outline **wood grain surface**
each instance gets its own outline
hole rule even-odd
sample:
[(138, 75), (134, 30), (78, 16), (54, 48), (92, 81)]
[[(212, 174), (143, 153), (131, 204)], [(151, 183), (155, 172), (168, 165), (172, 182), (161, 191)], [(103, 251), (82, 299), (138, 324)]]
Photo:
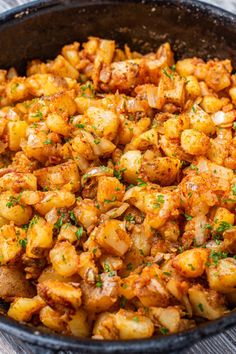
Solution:
[[(203, 340), (199, 342), (187, 349), (181, 352), (181, 354), (236, 354), (236, 328), (233, 328), (208, 339)], [(51, 351), (44, 350), (39, 350), (20, 341), (20, 340), (5, 333), (0, 333), (0, 354), (51, 354)], [(213, 4), (223, 8), (226, 10), (236, 13), (236, 0), (206, 0), (202, 2), (204, 2)], [(0, 0), (0, 12), (8, 10), (18, 5), (31, 2), (26, 0)], [(61, 351), (56, 354), (71, 354), (73, 353)]]

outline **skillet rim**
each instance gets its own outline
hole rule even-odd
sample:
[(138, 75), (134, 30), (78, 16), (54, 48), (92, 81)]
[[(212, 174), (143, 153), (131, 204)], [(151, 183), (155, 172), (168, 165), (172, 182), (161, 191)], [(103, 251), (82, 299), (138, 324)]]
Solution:
[[(127, 340), (96, 340), (88, 338), (78, 338), (44, 332), (32, 327), (18, 322), (0, 314), (0, 329), (29, 343), (46, 348), (58, 350), (81, 350), (81, 353), (110, 353), (114, 354), (122, 352), (125, 354), (132, 353), (141, 353), (146, 354), (148, 349), (149, 354), (154, 352), (158, 353), (186, 348), (201, 339), (207, 338), (236, 325), (236, 310), (216, 320), (210, 321), (200, 325), (195, 328), (178, 333), (165, 336), (158, 336), (145, 339)], [(27, 4), (19, 5), (0, 14), (0, 26), (10, 24), (14, 26), (19, 20), (22, 21), (27, 18), (33, 16), (37, 12), (64, 6), (78, 7), (89, 6), (94, 4), (103, 5), (107, 4), (122, 3), (122, 0), (80, 0), (79, 2), (74, 0), (35, 0)], [(219, 20), (226, 22), (227, 25), (236, 23), (236, 15), (230, 12), (213, 5), (198, 1), (190, 0), (126, 0), (126, 2), (135, 3), (153, 3), (153, 5), (164, 4), (167, 6), (176, 6), (188, 8), (192, 11), (197, 10), (210, 12), (211, 16)]]

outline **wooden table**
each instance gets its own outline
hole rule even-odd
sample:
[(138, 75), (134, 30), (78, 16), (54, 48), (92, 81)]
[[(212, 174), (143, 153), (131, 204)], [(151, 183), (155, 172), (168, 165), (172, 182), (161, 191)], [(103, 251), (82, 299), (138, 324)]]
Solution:
[[(217, 335), (206, 340), (203, 340), (194, 345), (186, 350), (182, 351), (181, 354), (236, 354), (236, 328), (228, 330), (223, 333)], [(0, 354), (51, 354), (52, 352), (47, 350), (39, 351), (34, 348), (7, 334), (0, 332)], [(203, 1), (206, 2), (217, 5), (232, 12), (236, 12), (236, 0), (207, 0)], [(7, 10), (15, 6), (29, 2), (31, 2), (27, 0), (0, 0), (0, 12)], [(60, 354), (72, 354), (71, 352), (67, 352), (61, 351)]]

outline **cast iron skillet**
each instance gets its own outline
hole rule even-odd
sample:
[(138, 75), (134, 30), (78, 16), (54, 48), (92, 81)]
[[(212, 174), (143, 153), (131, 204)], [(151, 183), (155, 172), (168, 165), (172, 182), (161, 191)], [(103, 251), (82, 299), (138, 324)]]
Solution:
[[(114, 39), (121, 44), (128, 43), (132, 48), (144, 52), (150, 51), (168, 39), (175, 49), (177, 58), (185, 56), (189, 56), (231, 58), (236, 68), (236, 16), (215, 7), (193, 1), (183, 0), (174, 0), (168, 1), (162, 0), (150, 1), (132, 0), (128, 1), (116, 0), (105, 1), (97, 0), (41, 0), (13, 9), (0, 16), (0, 68), (15, 66), (23, 73), (27, 61), (34, 58), (48, 59), (54, 57), (63, 45), (75, 40), (82, 41), (91, 35)], [(174, 335), (144, 340), (120, 341), (102, 341), (87, 339), (77, 339), (43, 332), (18, 323), (3, 316), (0, 317), (0, 329), (16, 336), (29, 343), (56, 350), (60, 349), (92, 354), (107, 353), (161, 353), (180, 349), (190, 345), (200, 339), (217, 333), (236, 324), (236, 313), (231, 313), (218, 320), (202, 324), (198, 328)], [(45, 353), (45, 349), (40, 349)]]

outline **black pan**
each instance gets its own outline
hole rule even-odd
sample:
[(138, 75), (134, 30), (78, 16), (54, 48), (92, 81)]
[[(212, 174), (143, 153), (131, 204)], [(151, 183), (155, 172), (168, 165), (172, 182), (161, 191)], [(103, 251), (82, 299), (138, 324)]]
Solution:
[[(69, 43), (75, 40), (84, 41), (90, 35), (116, 39), (120, 44), (128, 43), (131, 47), (144, 53), (156, 48), (165, 41), (169, 40), (175, 49), (177, 58), (185, 56), (196, 56), (206, 58), (231, 58), (236, 68), (236, 16), (215, 7), (194, 1), (182, 0), (168, 1), (162, 0), (150, 1), (132, 0), (128, 1), (116, 0), (105, 1), (99, 0), (44, 0), (34, 2), (27, 6), (21, 6), (0, 16), (0, 68), (15, 66), (23, 73), (27, 61), (34, 58), (48, 59), (53, 58), (64, 44)], [(203, 338), (217, 333), (236, 324), (236, 313), (231, 313), (218, 320), (203, 324), (197, 328), (174, 335), (143, 340), (121, 341), (100, 341), (96, 340), (71, 338), (54, 334), (48, 334), (18, 323), (3, 316), (0, 317), (0, 329), (16, 336), (27, 342), (46, 348), (58, 350), (73, 350), (77, 352), (95, 354), (104, 353), (163, 353), (177, 350), (186, 347)], [(40, 353), (46, 353), (46, 349), (41, 349)]]

